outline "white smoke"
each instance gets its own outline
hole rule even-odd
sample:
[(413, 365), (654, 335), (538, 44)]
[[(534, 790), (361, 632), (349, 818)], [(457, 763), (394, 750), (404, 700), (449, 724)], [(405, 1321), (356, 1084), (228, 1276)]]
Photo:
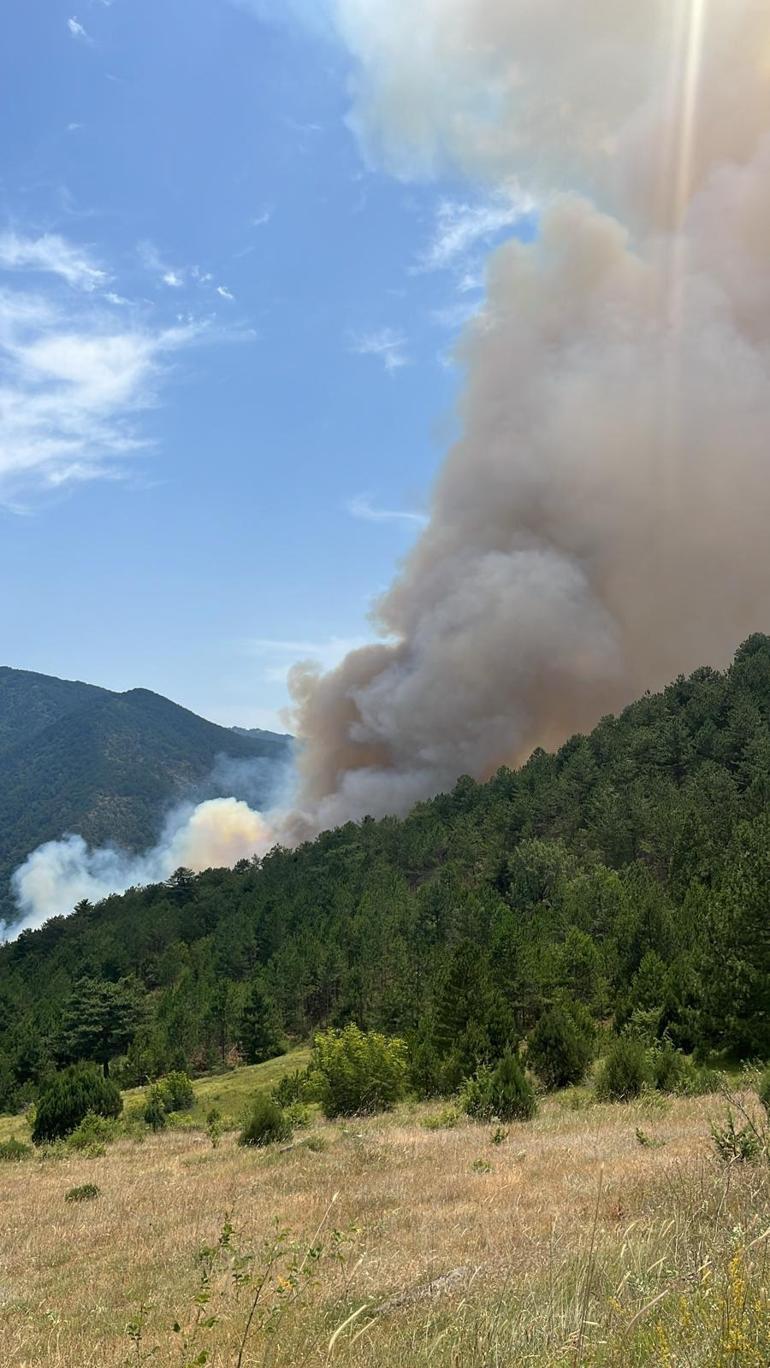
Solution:
[(74, 834), (40, 845), (13, 874), (12, 886), (23, 920), (0, 930), (15, 937), (23, 930), (36, 928), (55, 915), (68, 915), (83, 898), (94, 903), (131, 887), (162, 882), (182, 866), (196, 872), (212, 867), (233, 866), (239, 859), (264, 854), (275, 841), (266, 820), (242, 801), (230, 797), (208, 800), (195, 807), (179, 808), (170, 816), (157, 846), (137, 856), (113, 847), (90, 848), (81, 836)]

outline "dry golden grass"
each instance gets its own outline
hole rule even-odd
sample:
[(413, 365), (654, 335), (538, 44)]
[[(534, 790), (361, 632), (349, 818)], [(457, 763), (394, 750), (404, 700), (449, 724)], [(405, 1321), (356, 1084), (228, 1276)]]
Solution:
[[(288, 1263), (272, 1272), (265, 1285), (241, 1368), (247, 1364), (466, 1365), (570, 1364), (767, 1365), (762, 1339), (764, 1268), (770, 1208), (766, 1165), (719, 1166), (709, 1141), (709, 1120), (722, 1109), (715, 1098), (623, 1105), (587, 1106), (578, 1091), (547, 1101), (534, 1123), (512, 1126), (502, 1144), (491, 1144), (492, 1128), (463, 1121), (450, 1129), (426, 1129), (421, 1122), (439, 1108), (417, 1107), (346, 1125), (318, 1122), (311, 1133), (324, 1147), (299, 1143), (286, 1152), (242, 1150), (231, 1134), (214, 1150), (202, 1132), (167, 1132), (139, 1143), (121, 1139), (101, 1158), (36, 1159), (2, 1167), (0, 1197), (0, 1361), (16, 1368), (110, 1368), (147, 1362), (165, 1368), (195, 1363), (234, 1367), (253, 1286), (236, 1287), (228, 1250), (216, 1254), (199, 1319), (218, 1316), (215, 1326), (200, 1326), (187, 1350), (181, 1341), (195, 1323), (201, 1247), (215, 1245), (226, 1213), (231, 1211), (237, 1247), (258, 1250), (280, 1220), (308, 1243), (320, 1224), (327, 1255), (304, 1266), (317, 1274), (300, 1294)], [(65, 1192), (85, 1182), (97, 1183), (102, 1195), (93, 1202), (66, 1204)], [(422, 1295), (425, 1284), (459, 1269), (442, 1294)], [(332, 1257), (333, 1229), (345, 1232), (340, 1261)], [(144, 1326), (130, 1339), (125, 1330), (143, 1306)], [(273, 1330), (260, 1328), (261, 1310), (273, 1311)], [(334, 1328), (356, 1314), (329, 1349)], [(641, 1146), (637, 1127), (656, 1143)]]

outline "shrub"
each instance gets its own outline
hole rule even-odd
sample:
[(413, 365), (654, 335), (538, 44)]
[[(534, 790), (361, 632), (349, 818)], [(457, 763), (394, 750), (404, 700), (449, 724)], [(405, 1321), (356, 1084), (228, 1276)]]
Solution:
[(602, 1100), (619, 1101), (637, 1097), (645, 1084), (651, 1082), (651, 1069), (643, 1044), (638, 1040), (631, 1037), (621, 1037), (614, 1041), (600, 1067), (596, 1085), (597, 1096)]
[(719, 1092), (722, 1082), (722, 1077), (718, 1070), (712, 1069), (704, 1065), (696, 1065), (692, 1060), (684, 1057), (682, 1071), (677, 1083), (676, 1090), (679, 1096), (694, 1097)]
[(224, 1127), (221, 1111), (216, 1106), (212, 1106), (207, 1113), (206, 1120), (206, 1129), (213, 1148), (217, 1148), (219, 1144), (223, 1131)]
[(271, 1094), (281, 1107), (287, 1107), (294, 1103), (305, 1102), (308, 1089), (308, 1070), (296, 1069), (285, 1074), (273, 1088)]
[(30, 1146), (13, 1137), (6, 1141), (0, 1144), (0, 1162), (18, 1162), (29, 1156), (33, 1152)]
[(528, 1040), (528, 1058), (545, 1087), (549, 1089), (557, 1089), (579, 1082), (584, 1075), (592, 1056), (592, 1043), (590, 1035), (581, 1027), (564, 1007), (556, 1005), (547, 1010), (537, 1023)]
[(262, 1147), (279, 1141), (291, 1139), (292, 1130), (291, 1124), (278, 1103), (266, 1091), (259, 1091), (255, 1096), (239, 1137), (239, 1143), (244, 1146), (253, 1146)]
[(472, 1079), (467, 1080), (462, 1093), (462, 1105), (467, 1114), (481, 1121), (489, 1121), (494, 1118), (499, 1121), (528, 1120), (534, 1116), (537, 1106), (534, 1090), (525, 1075), (517, 1058), (511, 1053), (507, 1053), (494, 1068), (482, 1065)]
[(109, 1119), (91, 1112), (89, 1112), (80, 1124), (67, 1138), (66, 1144), (68, 1149), (91, 1157), (98, 1157), (106, 1153), (106, 1144), (116, 1139), (116, 1123), (114, 1119)]
[(443, 1108), (440, 1112), (427, 1115), (422, 1119), (421, 1124), (423, 1128), (429, 1131), (452, 1128), (456, 1126), (460, 1118), (460, 1114), (456, 1106), (452, 1105)]
[(182, 1071), (174, 1071), (159, 1080), (156, 1086), (159, 1090), (165, 1111), (170, 1113), (188, 1110), (193, 1105), (195, 1098), (192, 1082), (187, 1074)]
[(76, 1203), (96, 1199), (100, 1194), (100, 1189), (97, 1185), (90, 1183), (71, 1188), (65, 1195), (65, 1201), (69, 1203)]
[(770, 1066), (764, 1072), (759, 1080), (757, 1090), (760, 1102), (770, 1118)]
[(687, 1061), (683, 1055), (673, 1047), (670, 1041), (666, 1041), (653, 1051), (651, 1058), (652, 1078), (655, 1087), (660, 1091), (678, 1094), (684, 1081)]
[(312, 1088), (327, 1117), (346, 1116), (390, 1109), (404, 1094), (407, 1081), (407, 1051), (403, 1040), (373, 1032), (364, 1032), (352, 1023), (341, 1030), (329, 1030), (316, 1035), (310, 1069)]
[(758, 1159), (763, 1147), (761, 1137), (753, 1126), (749, 1124), (737, 1129), (732, 1112), (728, 1108), (723, 1128), (711, 1123), (711, 1138), (721, 1160), (726, 1163), (749, 1162)]
[(294, 1102), (285, 1108), (285, 1116), (292, 1129), (306, 1129), (312, 1124), (314, 1117), (314, 1110), (309, 1104), (300, 1102)]
[(650, 1056), (652, 1079), (654, 1085), (659, 1091), (682, 1096), (694, 1097), (717, 1091), (720, 1084), (720, 1076), (718, 1072), (701, 1065), (697, 1065), (688, 1057), (674, 1048), (670, 1041), (665, 1041), (652, 1052)]
[(32, 1139), (36, 1145), (54, 1141), (68, 1135), (77, 1128), (89, 1112), (99, 1116), (118, 1117), (123, 1105), (119, 1089), (112, 1080), (104, 1076), (98, 1066), (89, 1064), (77, 1064), (51, 1076), (42, 1089), (37, 1104)]
[(159, 1131), (165, 1128), (167, 1124), (167, 1112), (164, 1093), (160, 1084), (153, 1084), (148, 1090), (143, 1114), (143, 1118), (147, 1126), (155, 1132)]

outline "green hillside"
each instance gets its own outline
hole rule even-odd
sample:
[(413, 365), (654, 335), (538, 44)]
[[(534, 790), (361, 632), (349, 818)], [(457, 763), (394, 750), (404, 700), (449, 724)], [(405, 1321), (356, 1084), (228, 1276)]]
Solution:
[(267, 795), (271, 762), (287, 758), (289, 739), (269, 733), (251, 736), (220, 727), (150, 691), (137, 689), (120, 694), (82, 684), (6, 669), (0, 672), (0, 918), (11, 919), (14, 911), (8, 882), (12, 870), (39, 844), (73, 830), (92, 844), (112, 843), (131, 849), (141, 849), (156, 840), (164, 812), (176, 800), (196, 797), (220, 756), (265, 764), (264, 791)]
[(52, 723), (96, 700), (109, 696), (109, 691), (77, 681), (69, 681), (7, 667), (0, 667), (0, 756), (6, 750), (22, 744)]
[(743, 645), (727, 673), (704, 668), (600, 722), (589, 736), (575, 736), (552, 756), (538, 750), (518, 773), (502, 768), (486, 785), (462, 778), (452, 792), (418, 805), (406, 819), (350, 823), (292, 851), (277, 849), (264, 859), (127, 893), (23, 936), (0, 950), (0, 1068), (5, 1106), (23, 1103), (52, 1061), (64, 1057), (62, 1022), (79, 1016), (81, 999), (106, 981), (131, 1000), (130, 1025), (113, 1043), (125, 1085), (174, 1066), (202, 1071), (235, 1052), (246, 998), (261, 997), (289, 1038), (304, 1039), (319, 1024), (349, 1021), (407, 1035), (418, 1085), (425, 1091), (449, 1085), (530, 1032), (550, 1005), (562, 1001), (604, 1029), (630, 1025), (645, 1038), (666, 1037), (683, 1050), (720, 1050), (751, 1058), (770, 1057), (770, 639), (757, 635)]

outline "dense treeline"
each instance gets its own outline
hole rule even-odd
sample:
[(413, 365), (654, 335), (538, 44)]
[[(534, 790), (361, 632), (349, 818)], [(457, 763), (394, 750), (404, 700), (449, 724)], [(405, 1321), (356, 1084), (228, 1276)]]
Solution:
[(556, 1007), (650, 1039), (667, 1037), (680, 1049), (768, 1058), (770, 1042), (770, 638), (756, 635), (743, 644), (726, 674), (704, 668), (600, 722), (590, 736), (574, 736), (553, 756), (538, 750), (519, 772), (502, 769), (485, 785), (463, 777), (452, 792), (417, 806), (407, 818), (348, 824), (298, 848), (195, 877), (181, 870), (166, 884), (131, 891), (24, 935), (0, 951), (0, 1106), (22, 1106), (52, 1066), (96, 1059), (127, 1085), (180, 1067), (199, 1071), (239, 1057), (255, 1060), (279, 1050), (282, 1040), (350, 1021), (409, 1038), (413, 1068), (424, 1090), (454, 1086), (483, 1062), (499, 1058)]

